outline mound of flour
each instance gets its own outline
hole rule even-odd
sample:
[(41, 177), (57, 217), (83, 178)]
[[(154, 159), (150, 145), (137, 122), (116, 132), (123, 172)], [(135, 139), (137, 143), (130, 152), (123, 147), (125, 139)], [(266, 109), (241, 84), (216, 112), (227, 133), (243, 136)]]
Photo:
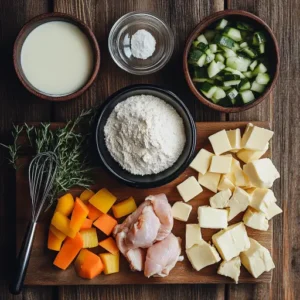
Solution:
[(114, 109), (109, 117), (104, 129), (106, 146), (114, 159), (126, 170), (135, 175), (145, 175), (156, 174), (172, 166), (179, 157), (182, 152), (186, 139), (183, 121), (174, 108), (159, 98), (149, 95), (133, 96), (118, 104)]

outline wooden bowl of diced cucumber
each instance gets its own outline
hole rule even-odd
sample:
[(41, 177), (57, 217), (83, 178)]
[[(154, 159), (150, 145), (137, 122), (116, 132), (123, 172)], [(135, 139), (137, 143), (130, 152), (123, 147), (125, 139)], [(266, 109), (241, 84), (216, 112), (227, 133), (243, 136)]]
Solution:
[(279, 71), (279, 53), (277, 41), (272, 31), (266, 23), (258, 17), (246, 11), (234, 10), (226, 10), (214, 14), (203, 20), (193, 31), (190, 35), (187, 41), (184, 52), (183, 63), (184, 71), (187, 82), (191, 90), (200, 101), (211, 108), (224, 112), (239, 112), (249, 109), (263, 101), (269, 94), (273, 88), (277, 79)]

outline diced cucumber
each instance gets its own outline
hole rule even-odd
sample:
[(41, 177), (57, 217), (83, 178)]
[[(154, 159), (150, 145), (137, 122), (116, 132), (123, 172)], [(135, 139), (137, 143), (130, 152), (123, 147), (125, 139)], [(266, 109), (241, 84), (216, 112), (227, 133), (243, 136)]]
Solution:
[(241, 51), (248, 55), (250, 58), (254, 58), (258, 56), (256, 55), (258, 55), (256, 50), (252, 48), (248, 47), (245, 47), (244, 49), (243, 47)]
[(253, 29), (249, 24), (242, 22), (238, 21), (237, 24), (237, 28), (244, 31), (253, 31)]
[(243, 72), (247, 71), (248, 67), (249, 66), (251, 62), (249, 59), (241, 57), (228, 57), (226, 61), (226, 66), (239, 71)]
[(241, 78), (237, 75), (233, 74), (226, 74), (224, 77), (224, 81), (238, 80)]
[(258, 63), (258, 61), (256, 60), (252, 62), (249, 67), (250, 67), (250, 70), (253, 71), (257, 65)]
[(220, 99), (221, 99), (226, 97), (226, 94), (224, 90), (218, 87), (217, 88), (217, 89), (213, 95), (212, 97), (212, 101), (215, 103), (218, 103)]
[(246, 42), (242, 42), (240, 45), (240, 47), (241, 49), (247, 47), (248, 47), (248, 43)]
[(249, 90), (251, 87), (251, 85), (248, 79), (246, 78), (244, 79), (242, 79), (238, 87), (239, 91)]
[(253, 36), (253, 42), (252, 40), (253, 45), (258, 45), (262, 43), (265, 43), (267, 40), (265, 35), (264, 32), (255, 32)]
[(214, 30), (206, 30), (204, 33), (204, 35), (206, 39), (208, 42), (212, 41), (216, 33)]
[(223, 19), (217, 24), (216, 29), (218, 30), (222, 30), (227, 26), (228, 22), (227, 20)]
[(214, 39), (214, 42), (219, 45), (224, 46), (231, 49), (232, 48), (234, 47), (234, 40), (233, 40), (229, 37), (219, 34), (217, 34)]
[(208, 43), (204, 35), (202, 34), (198, 36), (197, 40), (200, 42), (205, 43), (203, 44), (208, 44)]
[(227, 67), (223, 70), (229, 72), (233, 74), (241, 76), (239, 77), (241, 78), (245, 78), (245, 75), (241, 72), (237, 70), (235, 70), (229, 67)]
[(218, 65), (218, 63), (213, 60), (209, 65), (207, 69), (208, 74), (209, 78), (212, 78), (213, 77), (221, 71), (220, 65)]
[(232, 103), (233, 104), (235, 104), (235, 101), (232, 101), (233, 100), (235, 100), (236, 96), (237, 98), (238, 92), (236, 89), (232, 88), (231, 89), (227, 91), (227, 96), (231, 101)]
[(227, 27), (226, 29), (225, 27), (224, 33), (226, 36), (237, 42), (241, 41), (242, 39), (241, 35), (240, 30), (237, 29), (232, 27)]
[(217, 65), (220, 70), (223, 70), (225, 67), (225, 65), (221, 62), (217, 62)]
[(254, 74), (250, 71), (246, 72), (241, 73), (245, 76), (244, 77), (250, 78), (248, 79), (250, 79), (254, 77), (256, 75), (252, 75)]
[(265, 43), (261, 43), (259, 46), (258, 50), (260, 54), (264, 54), (265, 52)]
[(198, 40), (194, 40), (192, 43), (192, 45), (195, 49), (197, 46), (200, 42)]
[(259, 73), (256, 78), (255, 81), (260, 84), (266, 85), (270, 81), (270, 77), (269, 74), (265, 73)]
[(221, 86), (219, 87), (225, 91), (227, 91), (231, 89), (233, 87), (229, 86)]
[(206, 83), (203, 83), (200, 89), (200, 90), (207, 98), (211, 99), (213, 95), (216, 91), (217, 90), (217, 86), (215, 86), (209, 83), (205, 82)]
[(195, 82), (206, 82), (208, 78), (207, 72), (206, 68), (199, 68), (195, 67), (194, 69), (193, 76), (192, 80)]
[(209, 48), (212, 53), (216, 53), (217, 51), (217, 45), (215, 44), (211, 44), (210, 43)]
[(197, 46), (195, 47), (198, 49), (202, 51), (203, 52), (204, 52), (210, 47), (208, 45), (202, 42), (197, 41), (199, 42)]
[(254, 70), (252, 73), (254, 77), (255, 76), (258, 75), (260, 73), (265, 73), (267, 72), (267, 68), (265, 67), (263, 63), (260, 63)]
[(224, 81), (223, 85), (226, 86), (233, 86), (237, 85), (241, 82), (240, 78), (239, 80), (234, 80)]
[(224, 63), (225, 61), (225, 59), (223, 55), (219, 53), (217, 53), (215, 57), (215, 59), (216, 61)]
[(240, 92), (241, 97), (244, 104), (246, 104), (254, 100), (255, 100), (255, 98), (253, 92), (251, 90), (248, 90)]
[(208, 49), (205, 51), (206, 57), (205, 64), (207, 64), (214, 60), (215, 56), (216, 55), (212, 53), (210, 49)]
[(251, 90), (258, 93), (262, 93), (264, 91), (265, 87), (265, 85), (257, 83), (256, 81), (253, 81), (251, 86)]
[(236, 57), (237, 55), (234, 51), (226, 47), (223, 47), (224, 53), (224, 57), (228, 58), (229, 57)]
[(202, 55), (203, 55), (203, 52), (197, 49), (192, 49), (189, 54), (189, 58), (188, 61), (190, 64), (197, 64), (197, 63)]
[(238, 52), (236, 51), (240, 50), (240, 45), (238, 43), (234, 43), (234, 45), (232, 49), (234, 52)]

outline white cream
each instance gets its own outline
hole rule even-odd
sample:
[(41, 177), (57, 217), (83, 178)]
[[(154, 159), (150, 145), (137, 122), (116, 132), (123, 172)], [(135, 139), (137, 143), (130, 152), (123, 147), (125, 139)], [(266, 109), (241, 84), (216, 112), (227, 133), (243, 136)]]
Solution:
[(73, 93), (78, 90), (89, 80), (93, 66), (93, 53), (90, 42), (84, 33), (76, 26), (70, 23), (61, 21), (51, 21), (36, 27), (28, 36), (25, 40), (21, 52), (21, 63), (24, 74), (27, 79), (36, 89), (45, 94), (61, 96)]

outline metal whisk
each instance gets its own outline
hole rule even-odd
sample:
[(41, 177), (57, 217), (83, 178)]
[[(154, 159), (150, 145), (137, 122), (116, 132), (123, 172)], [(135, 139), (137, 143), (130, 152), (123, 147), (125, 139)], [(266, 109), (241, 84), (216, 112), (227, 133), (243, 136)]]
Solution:
[(52, 152), (46, 152), (35, 155), (30, 164), (28, 173), (29, 177), (29, 184), (32, 207), (32, 218), (29, 224), (25, 235), (22, 244), (16, 263), (16, 268), (13, 279), (10, 285), (10, 292), (13, 294), (19, 294), (22, 289), (28, 265), (37, 222), (53, 184), (55, 177), (58, 163), (57, 156)]

